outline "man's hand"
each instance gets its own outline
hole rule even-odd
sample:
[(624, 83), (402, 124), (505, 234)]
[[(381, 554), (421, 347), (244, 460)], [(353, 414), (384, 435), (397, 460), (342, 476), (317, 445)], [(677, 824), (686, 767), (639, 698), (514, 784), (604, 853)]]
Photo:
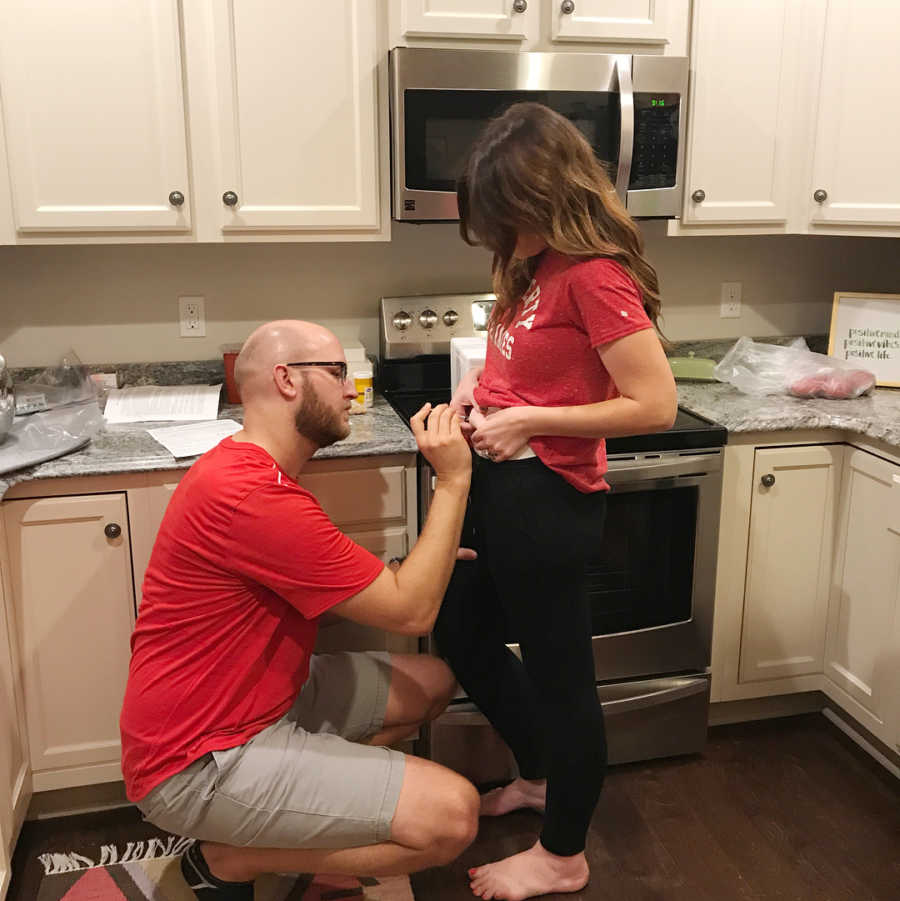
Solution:
[(458, 416), (445, 404), (439, 405), (432, 410), (430, 404), (426, 404), (410, 419), (410, 425), (420, 450), (434, 469), (438, 479), (444, 481), (465, 481), (467, 486), (471, 473), (471, 457), (468, 445), (463, 437)]
[(484, 367), (473, 367), (463, 376), (454, 392), (450, 402), (450, 410), (456, 413), (460, 419), (460, 425), (463, 435), (468, 439), (474, 428), (468, 420), (471, 410), (480, 412), (480, 408), (474, 399), (473, 393)]

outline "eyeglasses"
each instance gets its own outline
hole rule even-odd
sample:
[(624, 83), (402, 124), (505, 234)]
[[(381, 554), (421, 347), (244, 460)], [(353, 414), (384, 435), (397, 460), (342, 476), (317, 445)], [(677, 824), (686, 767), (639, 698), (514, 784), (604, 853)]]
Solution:
[(343, 384), (347, 380), (348, 370), (347, 363), (342, 361), (327, 362), (323, 361), (309, 361), (305, 362), (289, 362), (282, 365), (293, 367), (335, 367), (339, 371), (330, 373)]

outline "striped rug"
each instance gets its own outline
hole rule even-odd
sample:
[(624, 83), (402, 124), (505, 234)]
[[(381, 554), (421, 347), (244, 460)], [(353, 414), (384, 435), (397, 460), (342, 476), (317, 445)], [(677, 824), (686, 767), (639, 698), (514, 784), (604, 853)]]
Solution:
[[(128, 842), (125, 846), (103, 845), (96, 859), (77, 853), (48, 852), (38, 856), (44, 871), (35, 901), (197, 901), (181, 875), (179, 860), (181, 853), (191, 841), (171, 836), (163, 839), (153, 838), (146, 841)], [(368, 901), (415, 901), (408, 877), (356, 877), (301, 874), (288, 876), (271, 874), (260, 877), (255, 885), (255, 901), (338, 901), (342, 899), (364, 899)]]

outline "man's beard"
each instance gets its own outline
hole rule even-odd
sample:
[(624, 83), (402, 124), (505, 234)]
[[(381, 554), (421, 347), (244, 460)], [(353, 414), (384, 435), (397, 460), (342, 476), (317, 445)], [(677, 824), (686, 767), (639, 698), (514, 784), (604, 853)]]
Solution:
[(295, 426), (298, 433), (319, 447), (329, 446), (347, 437), (350, 432), (349, 424), (345, 423), (341, 414), (330, 409), (323, 403), (308, 383), (303, 392), (300, 406), (295, 417)]

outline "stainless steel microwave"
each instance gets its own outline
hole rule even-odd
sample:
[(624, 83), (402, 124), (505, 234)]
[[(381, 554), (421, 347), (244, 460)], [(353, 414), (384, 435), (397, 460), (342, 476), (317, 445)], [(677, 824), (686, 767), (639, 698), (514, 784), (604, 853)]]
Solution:
[(393, 219), (411, 221), (458, 220), (455, 186), (470, 147), (486, 123), (516, 101), (535, 101), (546, 105), (572, 120), (592, 144), (599, 158), (607, 163), (612, 180), (632, 216), (644, 218), (678, 218), (682, 205), (688, 59), (682, 57), (411, 48), (395, 48), (390, 53)]

